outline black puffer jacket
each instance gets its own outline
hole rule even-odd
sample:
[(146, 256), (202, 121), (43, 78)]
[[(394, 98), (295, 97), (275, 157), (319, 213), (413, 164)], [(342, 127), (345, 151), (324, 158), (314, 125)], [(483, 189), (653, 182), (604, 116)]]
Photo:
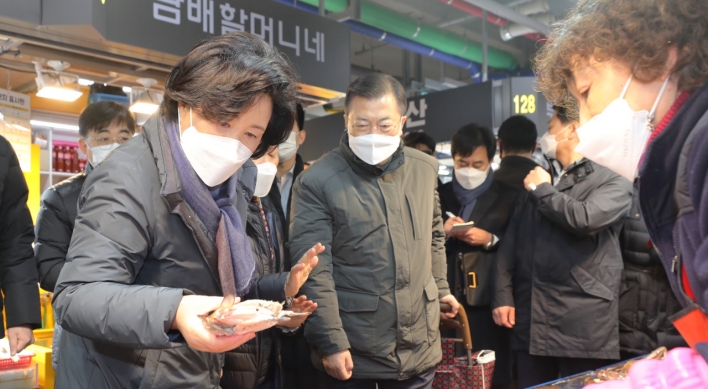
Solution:
[(78, 199), (84, 182), (88, 174), (93, 170), (89, 163), (86, 170), (47, 189), (42, 195), (40, 208), (35, 226), (35, 241), (34, 250), (38, 268), (40, 285), (44, 290), (53, 292), (58, 278), (65, 261), (78, 211)]
[(675, 347), (684, 344), (684, 341), (668, 318), (682, 308), (673, 293), (660, 259), (656, 250), (653, 246), (639, 208), (638, 190), (635, 186), (632, 208), (620, 235), (620, 242), (625, 268), (623, 272), (619, 310), (621, 351), (628, 355), (641, 355), (650, 352), (660, 346)]
[[(162, 117), (155, 113), (143, 127), (143, 132), (114, 151), (87, 179), (79, 199), (79, 211), (66, 260), (55, 289), (54, 305), (58, 321), (64, 329), (59, 356), (61, 361), (80, 361), (86, 363), (59, 363), (55, 388), (60, 389), (91, 388), (167, 388), (171, 389), (218, 388), (223, 360), (222, 354), (201, 352), (186, 346), (181, 334), (170, 329), (183, 294), (219, 296), (223, 294), (219, 281), (216, 245), (191, 207), (184, 201), (181, 184)], [(254, 280), (250, 293), (271, 300), (284, 300), (283, 283), (278, 284), (277, 277), (265, 276)], [(250, 194), (255, 186), (255, 166), (243, 164), (251, 173)], [(31, 270), (37, 271), (33, 261)]]
[(17, 157), (12, 146), (4, 137), (0, 136), (0, 288), (2, 292), (0, 299), (0, 311), (4, 306), (6, 321), (3, 326), (3, 316), (0, 314), (0, 338), (5, 336), (4, 328), (27, 325), (33, 328), (39, 328), (41, 324), (39, 295), (37, 286), (38, 278), (32, 250), (32, 244), (34, 234), (31, 215), (27, 206), (28, 188)]
[[(273, 328), (257, 333), (256, 337), (238, 348), (226, 354), (223, 376), (220, 383), (223, 389), (252, 389), (267, 379), (269, 374), (276, 374), (276, 369), (280, 370), (280, 329)], [(246, 227), (246, 232), (252, 247), (259, 277), (269, 274), (281, 273), (282, 284), (288, 273), (283, 272), (284, 265), (283, 248), (283, 229), (281, 220), (273, 204), (267, 196), (250, 202), (248, 208)], [(268, 223), (268, 233), (266, 230), (263, 219), (265, 217)], [(269, 243), (269, 238), (276, 242)], [(271, 246), (274, 250), (271, 257)], [(261, 204), (263, 211), (261, 214)]]

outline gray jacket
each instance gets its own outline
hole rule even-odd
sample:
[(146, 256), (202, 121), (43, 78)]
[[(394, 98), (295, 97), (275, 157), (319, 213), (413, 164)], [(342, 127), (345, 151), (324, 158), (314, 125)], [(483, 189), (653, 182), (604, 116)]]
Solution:
[(497, 252), (498, 268), (496, 290), (492, 307), (516, 306), (516, 324), (513, 330), (512, 347), (534, 355), (560, 357), (606, 359), (619, 359), (618, 301), (623, 266), (618, 236), (630, 207), (632, 195), (632, 183), (611, 171), (585, 158), (567, 170), (557, 185), (543, 184), (529, 194), (531, 200), (512, 220)]
[(298, 178), (293, 191), (291, 227), (291, 258), (299, 258), (318, 241), (327, 248), (300, 292), (320, 305), (305, 325), (305, 335), (313, 349), (313, 364), (322, 371), (322, 356), (350, 348), (354, 363), (353, 378), (405, 379), (434, 367), (441, 359), (438, 298), (450, 294), (446, 277), (445, 239), (438, 195), (436, 190), (438, 165), (435, 160), (416, 150), (402, 147), (394, 154), (390, 163), (382, 169), (366, 164), (352, 153), (345, 133), (340, 146), (315, 163)]
[(60, 363), (56, 383), (56, 389), (101, 388), (217, 388), (224, 355), (195, 351), (187, 346), (180, 334), (170, 329), (182, 296), (188, 294), (220, 296), (222, 292), (219, 283), (216, 246), (191, 208), (183, 201), (179, 176), (172, 158), (167, 137), (158, 115), (154, 115), (144, 126), (142, 135), (136, 136), (111, 154), (86, 180), (79, 202), (79, 212), (66, 261), (56, 286), (54, 304), (59, 322), (64, 329), (60, 345), (60, 359), (72, 363)]

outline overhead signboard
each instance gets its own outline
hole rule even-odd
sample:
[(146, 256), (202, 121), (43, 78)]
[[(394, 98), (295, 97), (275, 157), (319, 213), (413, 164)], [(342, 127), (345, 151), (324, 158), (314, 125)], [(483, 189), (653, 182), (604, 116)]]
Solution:
[(211, 36), (224, 34), (233, 31), (244, 31), (257, 35), (286, 54), (297, 70), (303, 83), (339, 92), (345, 91), (350, 81), (350, 32), (348, 26), (333, 20), (296, 9), (273, 1), (256, 0), (43, 0), (43, 25), (91, 25), (108, 41), (180, 56), (187, 54), (194, 45)]
[(31, 146), (32, 142), (30, 120), (30, 96), (2, 89), (0, 89), (0, 135), (4, 137), (11, 143), (20, 163), (21, 169), (25, 172), (31, 171)]
[(472, 122), (492, 129), (492, 110), (491, 83), (480, 83), (458, 88), (432, 93), (426, 95), (409, 98), (406, 115), (408, 118), (405, 126), (404, 133), (421, 130), (432, 136), (437, 143), (448, 141), (463, 126)]

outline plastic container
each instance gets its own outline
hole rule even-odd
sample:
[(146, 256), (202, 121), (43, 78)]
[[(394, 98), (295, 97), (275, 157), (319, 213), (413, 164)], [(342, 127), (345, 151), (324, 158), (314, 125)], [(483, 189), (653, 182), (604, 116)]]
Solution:
[(5, 389), (34, 389), (38, 387), (37, 366), (38, 365), (34, 364), (24, 368), (5, 370), (0, 370), (0, 388)]
[(14, 362), (11, 358), (0, 358), (0, 371), (26, 368), (32, 364), (32, 360), (35, 355), (32, 351), (25, 350), (18, 354), (19, 358), (20, 358), (18, 362)]

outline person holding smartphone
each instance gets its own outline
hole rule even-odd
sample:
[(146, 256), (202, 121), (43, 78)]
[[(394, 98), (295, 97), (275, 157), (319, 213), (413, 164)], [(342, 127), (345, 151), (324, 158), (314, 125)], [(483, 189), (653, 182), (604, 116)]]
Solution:
[[(492, 279), (492, 270), (496, 261), (496, 249), (516, 208), (520, 207), (528, 196), (520, 189), (495, 179), (491, 164), (496, 148), (496, 140), (491, 130), (476, 124), (465, 125), (453, 136), (451, 147), (454, 164), (453, 180), (440, 188), (441, 205), (445, 221), (444, 229), (448, 239), (446, 243), (448, 279), (453, 295), (463, 304), (468, 316), (475, 349), (490, 349), (496, 352), (496, 362), (493, 387), (498, 388), (506, 387), (511, 380), (510, 334), (508, 330), (495, 325), (492, 315), (491, 302), (493, 290)], [(454, 225), (473, 222), (473, 226), (459, 227)]]

